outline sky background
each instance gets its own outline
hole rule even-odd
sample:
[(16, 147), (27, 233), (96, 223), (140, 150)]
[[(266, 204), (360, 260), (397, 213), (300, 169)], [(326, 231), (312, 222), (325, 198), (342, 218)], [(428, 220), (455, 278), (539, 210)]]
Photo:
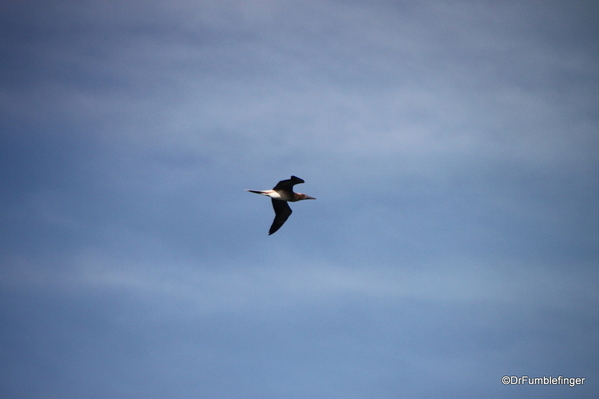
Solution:
[[(1, 398), (95, 399), (294, 398), (589, 398), (599, 396), (599, 4), (595, 1), (302, 1), (298, 0), (198, 1), (4, 1), (0, 5), (0, 370)], [(269, 200), (243, 189), (268, 189), (293, 174), (307, 181), (295, 189), (318, 199), (292, 204), (293, 215), (275, 235), (267, 236), (274, 214)], [(583, 386), (503, 386), (503, 375), (586, 377)]]

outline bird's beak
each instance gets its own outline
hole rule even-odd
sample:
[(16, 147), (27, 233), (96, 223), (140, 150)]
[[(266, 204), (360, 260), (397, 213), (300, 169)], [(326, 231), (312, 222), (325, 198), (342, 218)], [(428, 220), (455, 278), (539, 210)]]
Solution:
[(316, 198), (310, 196), (306, 196), (306, 199), (311, 199), (315, 200)]

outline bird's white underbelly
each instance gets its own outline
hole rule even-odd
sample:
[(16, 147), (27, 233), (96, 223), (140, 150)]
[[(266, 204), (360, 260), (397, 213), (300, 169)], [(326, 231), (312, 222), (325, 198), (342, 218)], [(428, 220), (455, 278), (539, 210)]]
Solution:
[(284, 192), (282, 194), (284, 195), (281, 195), (281, 193), (274, 190), (267, 190), (263, 192), (263, 194), (277, 200), (288, 201), (292, 199)]
[(273, 190), (266, 193), (264, 194), (274, 199), (282, 199), (280, 194), (277, 192)]

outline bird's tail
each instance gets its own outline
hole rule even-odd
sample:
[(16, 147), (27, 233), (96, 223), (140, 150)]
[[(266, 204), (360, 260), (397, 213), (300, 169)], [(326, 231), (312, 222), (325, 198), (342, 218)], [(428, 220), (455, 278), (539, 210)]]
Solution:
[(264, 190), (251, 190), (247, 189), (244, 191), (246, 191), (258, 194), (264, 194)]

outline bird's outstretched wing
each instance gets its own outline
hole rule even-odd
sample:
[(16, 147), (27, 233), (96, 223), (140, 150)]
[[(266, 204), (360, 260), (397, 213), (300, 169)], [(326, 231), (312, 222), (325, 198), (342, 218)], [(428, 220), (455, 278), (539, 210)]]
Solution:
[(292, 213), (292, 211), (287, 202), (288, 201), (284, 201), (273, 199), (271, 199), (275, 213), (275, 217), (269, 231), (269, 235), (275, 233), (286, 221)]
[(293, 191), (293, 186), (297, 184), (300, 184), (305, 182), (304, 180), (295, 176), (291, 176), (291, 178), (289, 179), (280, 181), (273, 189), (276, 190), (286, 190)]

